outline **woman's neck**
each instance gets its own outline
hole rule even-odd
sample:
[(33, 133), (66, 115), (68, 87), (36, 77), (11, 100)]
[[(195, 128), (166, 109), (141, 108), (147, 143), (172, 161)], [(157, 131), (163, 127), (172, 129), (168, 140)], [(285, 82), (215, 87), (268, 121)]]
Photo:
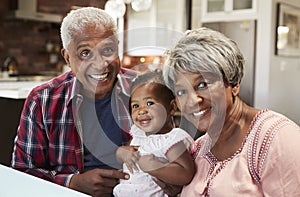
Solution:
[(217, 139), (212, 139), (212, 147), (211, 151), (218, 159), (222, 160), (227, 158), (235, 153), (241, 146), (248, 131), (249, 126), (248, 123), (247, 118), (248, 110), (249, 106), (248, 106), (237, 97), (235, 101), (232, 109), (228, 114), (226, 117), (225, 122), (220, 134)]

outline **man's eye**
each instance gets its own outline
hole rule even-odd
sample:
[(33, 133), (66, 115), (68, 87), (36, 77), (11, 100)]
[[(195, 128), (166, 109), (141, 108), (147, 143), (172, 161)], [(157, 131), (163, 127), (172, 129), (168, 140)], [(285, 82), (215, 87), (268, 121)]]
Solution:
[(131, 106), (133, 110), (134, 109), (135, 109), (139, 107), (139, 105), (138, 104), (134, 104)]
[(102, 54), (105, 56), (110, 56), (114, 54), (115, 52), (115, 48), (113, 47), (106, 47), (102, 50)]
[(179, 90), (175, 92), (177, 93), (176, 94), (177, 96), (181, 96), (185, 94), (187, 92), (184, 90)]
[(155, 103), (151, 101), (147, 101), (147, 106), (150, 106), (154, 104)]
[(90, 57), (92, 54), (92, 52), (88, 50), (85, 50), (81, 52), (80, 55), (81, 57), (86, 58)]

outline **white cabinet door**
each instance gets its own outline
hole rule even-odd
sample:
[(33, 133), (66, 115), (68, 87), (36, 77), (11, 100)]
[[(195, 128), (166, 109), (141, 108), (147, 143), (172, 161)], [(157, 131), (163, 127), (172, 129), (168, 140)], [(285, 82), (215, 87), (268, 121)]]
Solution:
[(204, 22), (209, 22), (228, 21), (245, 20), (256, 19), (257, 5), (257, 0), (201, 0), (202, 4), (202, 10), (201, 21)]

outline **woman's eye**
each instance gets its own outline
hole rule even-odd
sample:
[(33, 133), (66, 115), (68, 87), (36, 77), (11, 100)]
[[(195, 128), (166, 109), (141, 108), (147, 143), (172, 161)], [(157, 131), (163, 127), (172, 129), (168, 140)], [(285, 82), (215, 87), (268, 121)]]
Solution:
[(155, 103), (151, 101), (147, 101), (147, 106), (150, 106), (154, 104)]
[(177, 92), (176, 90), (176, 95), (179, 96), (180, 96), (184, 95), (186, 91), (184, 90), (178, 90)]
[(205, 88), (209, 85), (205, 82), (200, 82), (198, 86), (198, 90), (199, 89)]
[(135, 109), (139, 107), (139, 105), (138, 104), (134, 104), (131, 106), (133, 110), (134, 109)]

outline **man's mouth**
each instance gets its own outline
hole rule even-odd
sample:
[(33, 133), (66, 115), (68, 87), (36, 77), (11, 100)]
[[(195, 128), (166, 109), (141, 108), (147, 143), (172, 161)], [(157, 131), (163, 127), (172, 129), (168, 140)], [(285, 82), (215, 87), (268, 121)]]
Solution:
[(107, 78), (109, 74), (107, 71), (106, 73), (100, 74), (90, 74), (89, 76), (94, 79), (97, 80), (103, 80)]
[(210, 108), (206, 108), (208, 109), (201, 110), (197, 112), (193, 112), (192, 114), (194, 117), (198, 117), (198, 118), (202, 116), (207, 112), (208, 112)]

